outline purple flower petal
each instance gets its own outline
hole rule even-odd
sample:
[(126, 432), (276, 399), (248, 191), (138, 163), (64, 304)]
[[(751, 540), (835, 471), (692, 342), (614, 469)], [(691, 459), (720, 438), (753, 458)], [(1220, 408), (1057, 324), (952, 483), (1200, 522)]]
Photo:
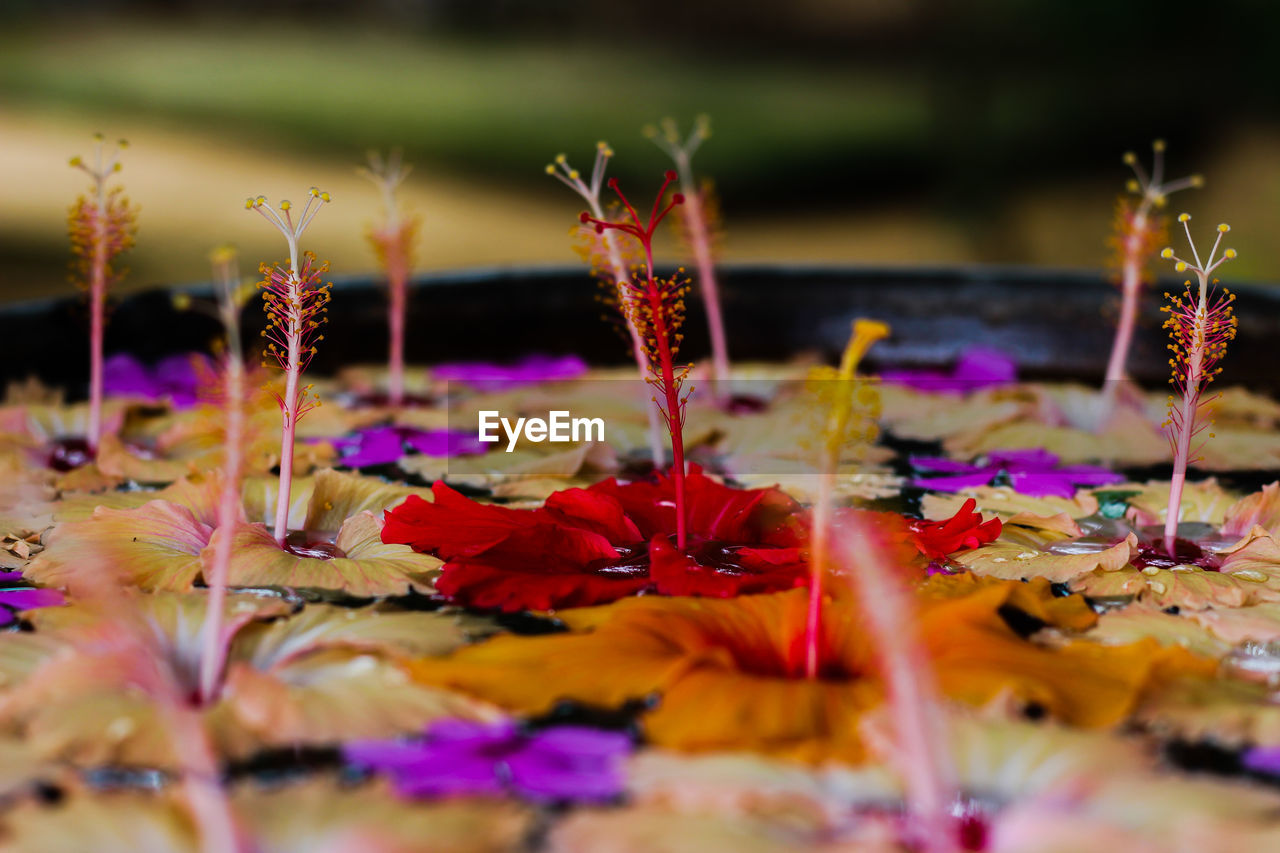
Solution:
[(196, 403), (200, 374), (197, 368), (198, 363), (210, 364), (209, 357), (198, 353), (190, 353), (168, 356), (150, 368), (127, 353), (120, 353), (107, 358), (103, 366), (103, 381), (105, 393), (112, 396), (136, 397), (152, 402), (170, 401), (175, 408), (186, 408)]
[(978, 466), (965, 462), (944, 457), (923, 457), (911, 456), (910, 463), (913, 468), (935, 472), (952, 473), (970, 473), (985, 470), (987, 466)]
[(1016, 363), (1004, 354), (992, 349), (977, 347), (965, 351), (950, 372), (919, 369), (896, 369), (881, 371), (880, 378), (885, 383), (906, 386), (917, 390), (941, 392), (965, 392), (1016, 382)]
[(1243, 753), (1241, 763), (1245, 769), (1274, 776), (1280, 776), (1280, 747), (1269, 746), (1250, 748)]
[(1059, 456), (1041, 448), (1018, 449), (994, 451), (987, 454), (988, 464), (992, 466), (1004, 468), (1023, 468), (1052, 469), (1058, 465)]
[(369, 467), (394, 463), (405, 455), (404, 442), (399, 430), (394, 427), (374, 427), (358, 431), (353, 440), (343, 441), (340, 447), (335, 443), (335, 447), (341, 453), (341, 465), (354, 468)]
[(996, 472), (986, 469), (976, 469), (973, 473), (935, 477), (928, 477), (916, 478), (910, 481), (912, 486), (931, 490), (952, 492), (987, 485), (991, 480)]
[(6, 584), (20, 582), (24, 579), (21, 571), (0, 571), (0, 584)]
[(432, 369), (432, 374), (435, 378), (460, 382), (478, 392), (498, 392), (541, 382), (566, 380), (576, 378), (588, 370), (587, 364), (577, 356), (552, 357), (537, 355), (527, 357), (512, 365), (501, 365), (484, 362), (464, 362), (440, 365)]
[(631, 740), (623, 734), (569, 726), (553, 728), (533, 734), (521, 733), (510, 720), (492, 725), (449, 719), (433, 724), (422, 739), (415, 741), (363, 741), (347, 744), (343, 753), (350, 764), (390, 775), (395, 791), (405, 797), (437, 796), (466, 793), (498, 794), (508, 791), (539, 802), (563, 800), (597, 802), (615, 797), (623, 790), (622, 761), (631, 749)]
[(448, 457), (483, 454), (488, 448), (474, 433), (454, 430), (413, 430), (406, 433), (405, 440), (410, 447), (424, 455), (436, 457)]
[(1069, 499), (1074, 496), (1076, 489), (1070, 476), (1051, 471), (1010, 471), (1010, 481), (1015, 491), (1033, 497), (1046, 497), (1051, 496)]

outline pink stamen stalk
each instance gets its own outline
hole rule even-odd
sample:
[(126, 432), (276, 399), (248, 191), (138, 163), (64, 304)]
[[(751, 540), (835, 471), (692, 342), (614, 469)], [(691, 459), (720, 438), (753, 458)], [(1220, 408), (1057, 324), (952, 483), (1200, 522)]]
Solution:
[(1221, 223), (1217, 229), (1218, 235), (1206, 261), (1202, 262), (1190, 234), (1188, 213), (1179, 216), (1191, 247), (1194, 263), (1176, 257), (1171, 248), (1164, 249), (1160, 257), (1175, 260), (1177, 272), (1192, 270), (1199, 284), (1194, 288), (1188, 279), (1185, 295), (1164, 294), (1170, 303), (1162, 309), (1168, 316), (1163, 327), (1170, 330), (1172, 356), (1169, 361), (1174, 373), (1170, 381), (1177, 393), (1169, 397), (1169, 414), (1165, 423), (1173, 454), (1173, 470), (1164, 531), (1164, 548), (1169, 555), (1175, 554), (1181, 502), (1188, 466), (1196, 461), (1198, 446), (1193, 449), (1193, 440), (1212, 423), (1206, 411), (1215, 398), (1203, 399), (1203, 392), (1222, 370), (1218, 365), (1225, 353), (1228, 342), (1236, 336), (1237, 324), (1233, 309), (1234, 295), (1227, 290), (1209, 289), (1219, 283), (1211, 275), (1219, 266), (1237, 256), (1235, 249), (1227, 248), (1215, 262), (1214, 257), (1229, 226)]
[(661, 123), (661, 135), (657, 128), (647, 127), (645, 133), (674, 160), (680, 177), (681, 189), (686, 201), (684, 213), (686, 236), (698, 273), (700, 289), (707, 316), (712, 352), (714, 385), (717, 397), (723, 400), (729, 395), (730, 364), (726, 336), (715, 268), (711, 228), (705, 208), (705, 200), (696, 182), (691, 165), (693, 155), (710, 134), (709, 117), (699, 115), (689, 136), (682, 143), (674, 120), (664, 119)]
[(322, 277), (328, 270), (327, 263), (316, 267), (314, 255), (308, 252), (299, 267), (299, 238), (324, 204), (330, 201), (330, 195), (313, 187), (296, 226), (292, 220), (290, 202), (282, 201), (278, 212), (261, 196), (247, 200), (245, 208), (256, 210), (285, 236), (289, 250), (288, 269), (263, 263), (259, 269), (264, 278), (260, 283), (269, 323), (261, 335), (268, 340), (263, 365), (269, 367), (267, 359), (273, 359), (286, 376), (285, 393), (275, 395), (282, 412), (282, 434), (279, 487), (274, 524), (274, 537), (281, 549), (286, 547), (296, 429), (299, 419), (320, 404), (318, 396), (311, 394), (311, 386), (301, 386), (299, 378), (316, 351), (315, 344), (324, 339), (318, 328), (325, 322), (331, 284), (322, 284)]
[[(633, 357), (642, 380), (648, 380), (648, 362), (644, 340), (633, 319), (635, 297), (626, 284), (630, 277), (620, 248), (611, 230), (600, 232), (616, 296), (631, 342)], [(606, 142), (597, 142), (597, 154), (589, 183), (584, 181), (580, 173), (569, 165), (564, 154), (557, 155), (555, 162), (546, 166), (546, 172), (574, 191), (588, 204), (591, 215), (597, 222), (606, 219), (600, 196), (608, 162), (614, 153)], [(650, 451), (655, 470), (663, 467), (662, 427), (657, 409), (648, 405), (647, 399), (645, 409), (648, 418)]]
[(939, 711), (940, 701), (932, 667), (918, 633), (916, 614), (910, 593), (897, 577), (874, 524), (854, 513), (836, 534), (836, 551), (873, 639), (878, 668), (886, 685), (889, 711), (895, 735), (897, 765), (905, 783), (908, 814), (912, 817), (911, 848), (934, 853), (948, 853), (959, 849), (958, 830), (949, 812), (956, 799), (955, 771), (951, 763)]
[(817, 678), (821, 670), (820, 647), (822, 608), (826, 576), (829, 572), (829, 541), (834, 508), (834, 481), (842, 453), (847, 447), (850, 422), (854, 413), (855, 391), (853, 385), (858, 364), (875, 342), (888, 336), (890, 328), (881, 322), (859, 319), (854, 321), (852, 335), (842, 355), (841, 362), (834, 375), (818, 374), (819, 381), (834, 383), (834, 393), (831, 397), (821, 450), (818, 492), (813, 505), (810, 538), (810, 565), (809, 594), (805, 633), (805, 671), (808, 678)]
[(79, 654), (101, 657), (105, 666), (125, 666), (124, 675), (130, 686), (149, 697), (178, 760), (179, 790), (191, 815), (200, 850), (206, 853), (248, 853), (252, 848), (222, 785), (219, 762), (200, 711), (188, 702), (188, 693), (166, 649), (158, 646), (156, 627), (141, 615), (133, 597), (114, 575), (114, 567), (103, 564), (94, 572), (85, 572), (76, 592), (81, 604), (92, 604), (101, 616), (99, 623), (86, 625), (78, 649)]
[[(217, 288), (219, 315), (226, 332), (226, 351), (223, 376), (223, 402), (226, 419), (224, 462), (217, 516), (217, 528), (229, 532), (243, 517), (241, 490), (245, 428), (246, 373), (240, 331), (240, 279), (234, 250), (222, 249), (213, 254), (214, 277)], [(224, 629), (224, 611), (233, 541), (232, 536), (224, 534), (217, 542), (210, 571), (205, 578), (208, 589), (208, 608), (202, 632), (198, 695), (202, 704), (212, 704), (219, 693), (228, 647)]]
[(653, 235), (660, 222), (677, 205), (685, 202), (683, 195), (675, 192), (670, 203), (663, 207), (662, 200), (668, 188), (678, 175), (673, 171), (667, 171), (646, 224), (641, 225), (639, 216), (618, 187), (616, 179), (610, 179), (608, 185), (617, 194), (629, 217), (629, 222), (609, 222), (584, 211), (580, 216), (582, 224), (592, 224), (601, 235), (611, 230), (630, 235), (640, 242), (645, 252), (645, 282), (627, 281), (628, 296), (621, 304), (625, 311), (629, 305), (629, 317), (645, 342), (645, 352), (650, 375), (645, 379), (662, 394), (663, 401), (654, 400), (670, 435), (673, 460), (672, 471), (676, 503), (677, 529), (677, 548), (686, 548), (685, 469), (682, 432), (688, 395), (681, 392), (689, 367), (676, 368), (674, 363), (683, 335), (678, 331), (684, 318), (687, 288), (679, 273), (668, 279), (660, 279), (655, 275), (652, 247)]
[(404, 339), (408, 284), (412, 263), (412, 246), (416, 230), (416, 221), (401, 217), (394, 193), (411, 171), (411, 167), (402, 164), (400, 151), (393, 151), (385, 162), (377, 152), (368, 152), (369, 167), (357, 169), (358, 173), (370, 180), (379, 188), (386, 216), (381, 228), (370, 229), (369, 238), (387, 275), (389, 299), (388, 310), (389, 343), (388, 364), (388, 396), (391, 407), (402, 406), (404, 398)]
[(105, 154), (103, 136), (97, 133), (94, 163), (90, 165), (77, 155), (70, 160), (70, 165), (86, 173), (92, 179), (91, 196), (81, 196), (71, 208), (68, 217), (69, 233), (75, 258), (76, 279), (87, 291), (90, 308), (90, 348), (89, 413), (86, 439), (91, 451), (96, 451), (102, 436), (103, 372), (103, 356), (106, 291), (121, 275), (111, 266), (114, 259), (133, 245), (136, 213), (119, 187), (108, 189), (107, 184), (110, 176), (121, 169), (120, 154), (128, 145), (121, 139), (112, 153)]
[(1135, 208), (1124, 204), (1118, 214), (1118, 233), (1114, 241), (1119, 253), (1121, 299), (1121, 312), (1106, 371), (1104, 393), (1104, 409), (1109, 412), (1127, 375), (1126, 367), (1138, 314), (1139, 297), (1147, 278), (1147, 260), (1164, 231), (1162, 219), (1156, 211), (1164, 207), (1170, 194), (1187, 188), (1203, 186), (1203, 181), (1198, 175), (1163, 183), (1165, 142), (1157, 139), (1153, 144), (1154, 155), (1152, 172), (1149, 177), (1134, 154), (1130, 151), (1123, 156), (1124, 163), (1132, 168), (1135, 176), (1127, 185), (1128, 191), (1139, 195), (1140, 199)]

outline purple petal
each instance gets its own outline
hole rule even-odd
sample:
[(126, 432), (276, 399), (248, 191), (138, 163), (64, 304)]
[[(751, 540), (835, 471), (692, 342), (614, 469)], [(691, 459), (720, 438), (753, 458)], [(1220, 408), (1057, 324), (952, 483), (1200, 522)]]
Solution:
[[(988, 470), (986, 466), (978, 466), (958, 460), (951, 459), (946, 457), (926, 457), (910, 456), (910, 464), (914, 469), (948, 473), (975, 473)], [(993, 469), (990, 474), (997, 473)]]
[(355, 468), (368, 467), (394, 463), (405, 455), (404, 444), (400, 433), (395, 427), (378, 427), (357, 431), (355, 447), (345, 441), (339, 450), (341, 457), (340, 461), (342, 465)]
[(465, 362), (439, 365), (432, 370), (433, 376), (440, 379), (462, 382), (479, 392), (496, 392), (542, 382), (577, 378), (587, 371), (588, 367), (582, 359), (576, 356), (553, 357), (533, 355), (507, 366), (484, 362)]
[(0, 570), (0, 584), (6, 584), (20, 582), (23, 580), (23, 575), (21, 571), (4, 571)]
[(953, 372), (954, 378), (970, 383), (973, 388), (996, 386), (1016, 382), (1017, 371), (1016, 364), (1008, 355), (996, 350), (980, 347), (975, 347), (967, 350), (958, 361)]
[(631, 750), (631, 740), (623, 733), (598, 731), (577, 727), (559, 727), (547, 730), (531, 738), (526, 748), (510, 758), (508, 764), (513, 786), (518, 793), (535, 800), (603, 801), (616, 797), (622, 792), (623, 782), (621, 767), (622, 760)]
[(1041, 448), (1027, 448), (995, 451), (986, 455), (990, 465), (1006, 469), (1011, 471), (1017, 469), (1052, 469), (1056, 467), (1059, 461), (1059, 456)]
[(1280, 776), (1280, 747), (1271, 746), (1250, 748), (1243, 753), (1241, 763), (1244, 768), (1252, 771), (1276, 776)]
[(1055, 496), (1069, 499), (1074, 496), (1076, 490), (1071, 476), (1058, 471), (1019, 471), (1010, 473), (1010, 481), (1015, 491), (1031, 497), (1042, 497)]
[(1060, 467), (1059, 472), (1070, 477), (1073, 483), (1085, 486), (1101, 486), (1124, 482), (1127, 477), (1123, 475), (1098, 466), (1079, 465)]
[(975, 473), (968, 474), (934, 477), (916, 478), (910, 481), (913, 486), (932, 490), (953, 492), (968, 488), (974, 488), (988, 484), (994, 475), (994, 472), (987, 469), (978, 469)]
[(1016, 363), (1002, 352), (977, 346), (962, 353), (952, 370), (948, 372), (924, 369), (902, 369), (881, 371), (880, 378), (883, 382), (911, 387), (917, 390), (940, 392), (965, 392), (1016, 382)]
[(35, 588), (0, 589), (0, 604), (19, 611), (46, 607), (65, 605), (65, 598), (62, 593), (55, 589)]
[(110, 396), (132, 396), (154, 401), (160, 397), (161, 393), (148, 368), (128, 353), (118, 353), (107, 358), (103, 364), (103, 391)]
[(481, 442), (476, 434), (469, 432), (443, 429), (430, 431), (413, 429), (404, 429), (404, 441), (412, 448), (423, 455), (438, 457), (447, 457), (483, 454), (488, 446)]

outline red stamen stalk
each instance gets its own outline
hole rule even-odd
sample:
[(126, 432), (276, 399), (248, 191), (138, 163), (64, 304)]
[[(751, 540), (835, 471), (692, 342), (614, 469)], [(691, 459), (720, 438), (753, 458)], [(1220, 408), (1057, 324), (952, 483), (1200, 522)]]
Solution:
[(1205, 262), (1201, 262), (1187, 224), (1191, 216), (1184, 213), (1179, 216), (1192, 249), (1194, 264), (1178, 258), (1167, 247), (1161, 257), (1174, 260), (1179, 273), (1190, 269), (1197, 277), (1198, 287), (1187, 281), (1185, 295), (1164, 294), (1170, 303), (1161, 310), (1169, 315), (1163, 327), (1170, 329), (1172, 358), (1168, 361), (1174, 373), (1170, 381), (1178, 395), (1169, 397), (1169, 414), (1166, 423), (1173, 456), (1173, 471), (1163, 541), (1167, 554), (1175, 555), (1181, 501), (1188, 466), (1198, 460), (1192, 441), (1212, 423), (1206, 410), (1215, 398), (1203, 399), (1203, 392), (1222, 370), (1218, 365), (1225, 353), (1228, 342), (1236, 336), (1237, 324), (1232, 304), (1236, 298), (1228, 290), (1210, 290), (1218, 281), (1209, 277), (1222, 263), (1236, 257), (1236, 250), (1228, 248), (1215, 262), (1214, 257), (1224, 234), (1230, 230), (1226, 224), (1218, 225), (1218, 237)]
[(388, 360), (388, 396), (391, 407), (402, 406), (404, 398), (404, 340), (408, 285), (412, 263), (412, 250), (417, 228), (415, 219), (402, 220), (395, 198), (395, 191), (411, 171), (411, 167), (402, 165), (400, 151), (393, 151), (385, 162), (377, 152), (369, 152), (369, 167), (356, 170), (380, 189), (385, 211), (385, 220), (381, 228), (370, 229), (368, 237), (386, 273), (388, 285), (388, 319), (389, 337)]
[(287, 268), (262, 264), (259, 269), (264, 278), (259, 284), (268, 316), (268, 328), (261, 333), (268, 341), (263, 364), (269, 366), (267, 359), (273, 359), (286, 376), (285, 393), (275, 396), (282, 412), (282, 433), (279, 487), (274, 524), (274, 536), (281, 549), (286, 547), (296, 431), (299, 419), (320, 404), (318, 396), (310, 394), (311, 386), (302, 387), (299, 378), (316, 351), (316, 344), (325, 337), (317, 331), (325, 321), (331, 285), (322, 283), (322, 275), (328, 271), (328, 264), (315, 266), (315, 256), (308, 252), (299, 268), (297, 242), (323, 204), (329, 202), (329, 195), (312, 187), (307, 204), (296, 226), (292, 221), (289, 201), (281, 202), (279, 214), (261, 196), (247, 200), (246, 208), (257, 210), (285, 236), (290, 254)]
[[(217, 515), (217, 528), (228, 532), (242, 519), (241, 484), (243, 472), (243, 448), (245, 433), (246, 372), (239, 330), (240, 315), (239, 276), (234, 250), (224, 249), (213, 254), (214, 276), (218, 290), (219, 312), (226, 334), (226, 348), (223, 377), (223, 403), (226, 419), (224, 462)], [(208, 607), (202, 633), (198, 696), (201, 703), (207, 705), (217, 700), (230, 639), (224, 635), (224, 611), (233, 539), (225, 533), (217, 542), (210, 571), (205, 578), (208, 589)]]
[(86, 439), (91, 451), (96, 451), (102, 436), (103, 374), (103, 356), (106, 292), (122, 276), (112, 265), (115, 258), (133, 245), (136, 228), (136, 212), (119, 187), (108, 189), (107, 182), (112, 174), (120, 170), (119, 154), (128, 144), (123, 140), (119, 141), (116, 150), (108, 156), (104, 154), (103, 138), (100, 134), (95, 137), (96, 144), (95, 163), (91, 166), (78, 156), (71, 159), (70, 164), (86, 173), (92, 180), (91, 197), (81, 196), (71, 208), (68, 216), (69, 234), (75, 259), (73, 277), (87, 292), (90, 308), (90, 346), (89, 413)]
[[(644, 340), (632, 317), (635, 298), (627, 284), (630, 277), (621, 249), (612, 232), (607, 230), (600, 233), (611, 284), (619, 309), (623, 316), (630, 340), (632, 353), (641, 379), (648, 380), (648, 363)], [(546, 166), (546, 172), (581, 196), (588, 205), (592, 220), (601, 221), (606, 219), (600, 196), (604, 175), (613, 152), (606, 142), (598, 142), (596, 159), (590, 182), (585, 181), (579, 172), (569, 166), (565, 154), (557, 155), (555, 162)], [(648, 422), (648, 434), (652, 461), (655, 469), (660, 470), (664, 462), (662, 428), (657, 409), (647, 404), (651, 401), (645, 399), (645, 406)]]
[(646, 359), (650, 375), (645, 379), (662, 394), (662, 401), (654, 400), (670, 434), (673, 461), (672, 472), (676, 501), (677, 531), (677, 548), (686, 548), (685, 470), (682, 431), (688, 394), (682, 392), (688, 366), (677, 368), (674, 361), (683, 335), (678, 331), (684, 319), (687, 286), (680, 273), (668, 279), (657, 278), (654, 269), (652, 238), (658, 224), (675, 206), (684, 202), (684, 197), (677, 192), (666, 207), (661, 206), (663, 197), (676, 176), (675, 172), (667, 171), (646, 225), (640, 225), (640, 218), (612, 178), (609, 182), (629, 215), (629, 222), (609, 222), (583, 211), (580, 222), (594, 225), (599, 234), (616, 231), (633, 236), (643, 246), (645, 258), (645, 282), (627, 281), (627, 300), (620, 304), (645, 342)]
[(707, 315), (712, 354), (715, 395), (722, 400), (729, 395), (730, 364), (723, 316), (719, 296), (712, 243), (712, 228), (708, 218), (703, 195), (699, 190), (690, 163), (695, 152), (710, 135), (710, 124), (707, 116), (699, 116), (689, 137), (681, 142), (675, 123), (670, 119), (663, 119), (661, 136), (656, 128), (646, 128), (646, 134), (674, 160), (680, 177), (681, 189), (686, 201), (683, 219), (687, 239), (698, 274), (700, 290)]

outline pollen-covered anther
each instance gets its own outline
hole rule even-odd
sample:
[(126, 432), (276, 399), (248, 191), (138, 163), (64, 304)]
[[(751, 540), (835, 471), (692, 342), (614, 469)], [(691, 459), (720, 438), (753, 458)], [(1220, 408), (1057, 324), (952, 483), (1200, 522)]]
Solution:
[(1179, 223), (1184, 223), (1188, 222), (1191, 218), (1190, 214), (1184, 212), (1180, 214), (1177, 218)]

